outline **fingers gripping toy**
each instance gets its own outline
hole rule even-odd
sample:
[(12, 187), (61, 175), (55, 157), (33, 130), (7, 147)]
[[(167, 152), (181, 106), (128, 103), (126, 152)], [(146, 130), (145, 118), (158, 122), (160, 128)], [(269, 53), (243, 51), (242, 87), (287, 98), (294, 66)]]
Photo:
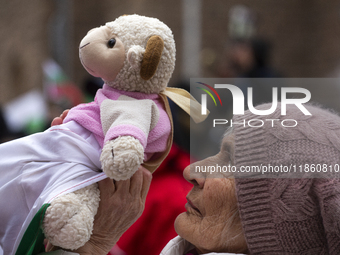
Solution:
[(175, 43), (171, 30), (163, 23), (157, 19), (136, 15), (119, 16), (119, 18), (100, 27), (90, 30), (80, 43), (79, 54), (81, 62), (86, 70), (92, 75), (104, 79), (104, 87), (97, 92), (94, 102), (77, 106), (71, 109), (62, 125), (52, 127), (46, 131), (0, 145), (0, 242), (5, 254), (37, 254), (43, 250), (42, 240), (46, 237), (53, 245), (72, 250), (83, 246), (90, 238), (93, 228), (93, 223), (99, 204), (99, 190), (96, 183), (108, 176), (116, 181), (128, 179), (133, 175), (141, 164), (151, 172), (154, 172), (169, 152), (172, 142), (172, 120), (167, 99), (169, 97), (187, 112), (197, 122), (204, 120), (206, 116), (200, 114), (200, 106), (187, 91), (166, 87), (175, 67)]

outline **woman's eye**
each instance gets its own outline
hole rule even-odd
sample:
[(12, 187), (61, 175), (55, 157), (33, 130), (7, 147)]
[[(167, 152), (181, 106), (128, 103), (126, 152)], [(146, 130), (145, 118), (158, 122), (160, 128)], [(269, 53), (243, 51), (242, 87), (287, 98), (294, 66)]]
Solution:
[(113, 48), (114, 47), (116, 43), (116, 39), (113, 38), (108, 41), (108, 46), (109, 48)]

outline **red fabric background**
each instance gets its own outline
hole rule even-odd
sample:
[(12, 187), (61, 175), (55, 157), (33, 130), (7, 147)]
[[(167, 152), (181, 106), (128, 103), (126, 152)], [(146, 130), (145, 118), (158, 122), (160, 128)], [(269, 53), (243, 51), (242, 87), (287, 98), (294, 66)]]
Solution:
[(158, 255), (169, 240), (173, 238), (177, 235), (174, 229), (174, 221), (179, 213), (185, 211), (186, 197), (192, 185), (183, 178), (183, 169), (190, 164), (190, 157), (188, 153), (181, 150), (174, 144), (168, 156), (163, 162), (157, 171), (153, 174), (153, 178), (146, 201), (145, 209), (142, 215), (119, 240), (117, 245), (129, 255), (143, 254), (154, 255)]

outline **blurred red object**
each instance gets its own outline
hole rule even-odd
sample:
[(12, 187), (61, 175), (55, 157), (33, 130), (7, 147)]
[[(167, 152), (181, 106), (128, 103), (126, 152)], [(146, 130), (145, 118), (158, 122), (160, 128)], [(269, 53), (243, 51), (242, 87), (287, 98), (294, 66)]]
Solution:
[(46, 89), (48, 98), (51, 102), (58, 104), (66, 104), (65, 108), (66, 107), (70, 108), (75, 106), (81, 103), (84, 103), (84, 97), (81, 90), (75, 85), (71, 83), (63, 83), (56, 86), (50, 86)]
[(190, 164), (190, 155), (175, 145), (173, 145), (169, 154), (155, 173), (153, 174), (153, 178), (148, 195), (146, 200), (145, 209), (141, 217), (130, 227), (119, 240), (116, 247), (111, 250), (111, 255), (119, 255), (123, 254), (132, 255), (138, 254), (159, 255), (161, 251), (168, 242), (177, 235), (174, 228), (174, 222), (177, 216), (185, 210), (184, 206), (186, 203), (186, 196), (192, 187), (183, 177), (183, 169)]

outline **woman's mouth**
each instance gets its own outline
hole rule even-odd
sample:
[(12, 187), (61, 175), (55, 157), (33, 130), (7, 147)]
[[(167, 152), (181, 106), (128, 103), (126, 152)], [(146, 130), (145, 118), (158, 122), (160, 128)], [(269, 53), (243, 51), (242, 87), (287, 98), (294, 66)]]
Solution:
[(190, 213), (194, 214), (198, 216), (202, 216), (201, 212), (199, 210), (192, 202), (188, 197), (187, 200), (187, 204), (185, 204), (185, 207), (188, 213)]

